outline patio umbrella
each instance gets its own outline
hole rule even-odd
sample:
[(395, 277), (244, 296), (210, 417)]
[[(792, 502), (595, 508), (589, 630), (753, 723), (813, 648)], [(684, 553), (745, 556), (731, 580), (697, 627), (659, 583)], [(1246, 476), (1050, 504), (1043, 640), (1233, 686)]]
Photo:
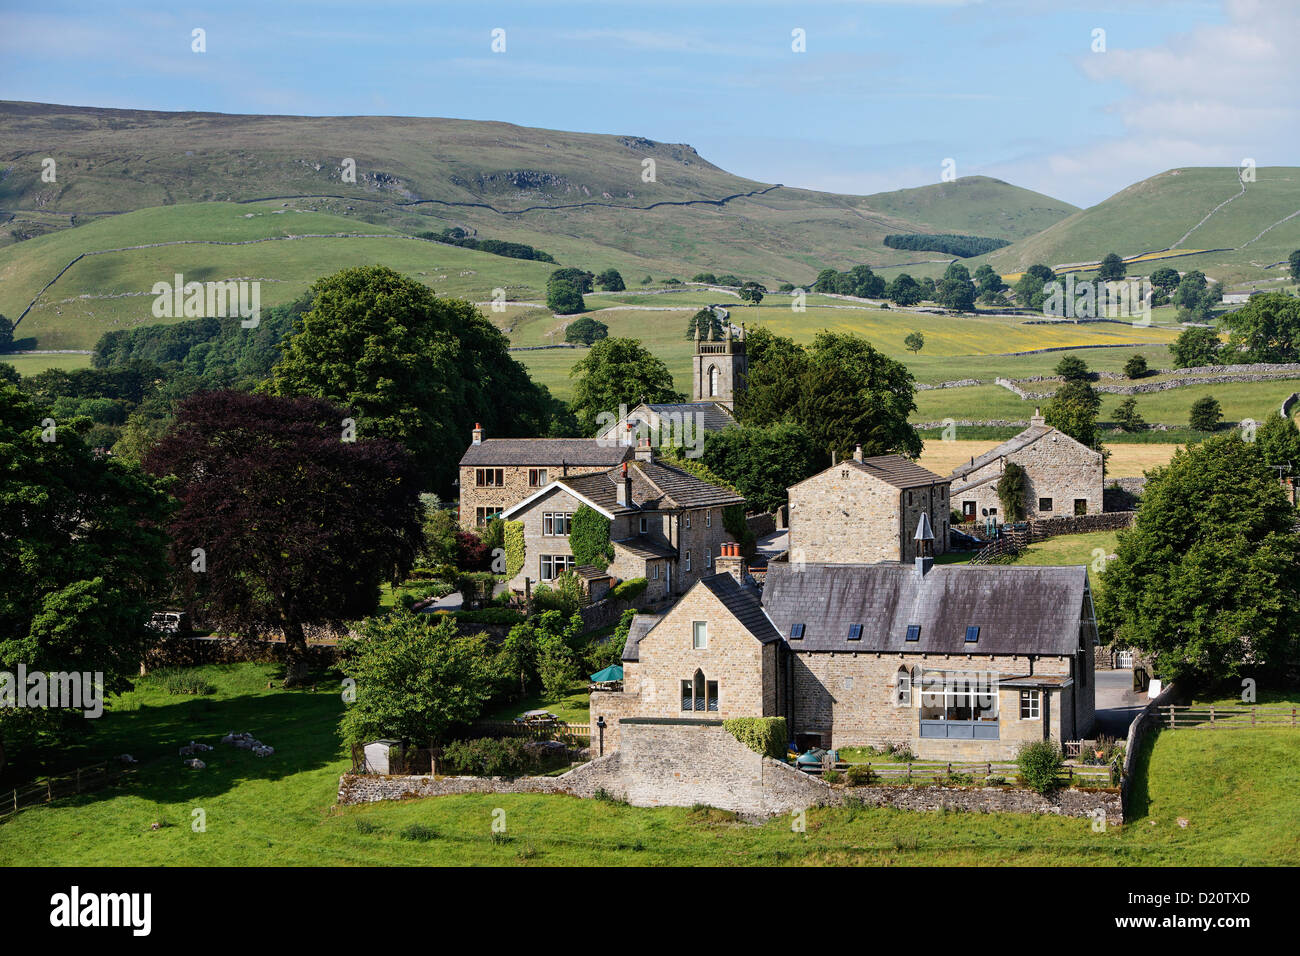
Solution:
[(590, 675), (590, 680), (595, 683), (599, 683), (619, 681), (623, 680), (623, 668), (618, 665), (612, 665), (608, 667)]

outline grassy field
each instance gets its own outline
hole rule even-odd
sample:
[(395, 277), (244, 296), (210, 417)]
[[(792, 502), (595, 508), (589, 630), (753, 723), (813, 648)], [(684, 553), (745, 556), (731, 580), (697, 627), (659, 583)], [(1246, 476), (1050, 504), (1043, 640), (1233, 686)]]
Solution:
[[(404, 237), (391, 230), (339, 217), (286, 209), (279, 203), (245, 205), (211, 203), (202, 205), (161, 207), (104, 219), (79, 228), (43, 236), (0, 251), (0, 312), (16, 319), (39, 292), (41, 298), (15, 331), (16, 348), (91, 348), (105, 331), (169, 321), (152, 316), (152, 285), (181, 273), (187, 282), (232, 279), (260, 280), (262, 307), (286, 303), (301, 294), (316, 279), (348, 266), (384, 264), (424, 282), (440, 293), (486, 302), (498, 286), (512, 299), (528, 299), (541, 295), (553, 265), (512, 259)], [(83, 251), (123, 249), (81, 259), (41, 294), (41, 289)], [(387, 234), (393, 238), (303, 238), (307, 235), (338, 233)], [(195, 242), (199, 243), (125, 249), (140, 243)], [(244, 245), (212, 244), (268, 239)]]
[[(1087, 567), (1090, 585), (1095, 595), (1101, 586), (1106, 558), (1115, 552), (1119, 534), (1113, 530), (1078, 534), (1060, 535), (1031, 545), (1006, 564), (1025, 566), (1049, 566), (1053, 567), (1083, 565)], [(973, 553), (967, 552), (951, 552), (940, 557), (941, 563), (956, 564), (968, 562)]]
[(73, 370), (91, 367), (91, 356), (87, 354), (0, 354), (0, 362), (12, 365), (21, 375), (31, 376), (50, 369)]
[[(1211, 395), (1221, 403), (1224, 421), (1235, 423), (1249, 418), (1259, 421), (1277, 413), (1285, 397), (1300, 389), (1300, 378), (1259, 382), (1230, 382), (1207, 385), (1193, 385), (1135, 396), (1138, 411), (1147, 422), (1181, 426), (1187, 426), (1191, 405), (1202, 396)], [(934, 422), (946, 420), (994, 420), (1027, 421), (1036, 409), (1045, 406), (1047, 399), (1024, 400), (1001, 386), (990, 384), (916, 392), (917, 411), (912, 416), (914, 422)], [(1103, 422), (1113, 421), (1115, 411), (1126, 396), (1103, 393), (1099, 419)], [(1050, 391), (1051, 385), (1046, 383), (1043, 391)]]
[[(680, 808), (638, 809), (614, 803), (532, 795), (460, 796), (342, 808), (334, 804), (339, 774), (345, 769), (332, 728), (342, 706), (336, 690), (290, 692), (264, 689), (274, 670), (257, 664), (201, 669), (219, 692), (204, 698), (169, 698), (156, 689), (137, 690), (134, 711), (115, 706), (96, 733), (99, 754), (133, 751), (143, 763), (120, 787), (24, 811), (0, 825), (0, 865), (521, 865), (1118, 865), (1293, 865), (1300, 862), (1293, 822), (1300, 809), (1300, 735), (1288, 729), (1208, 736), (1194, 731), (1161, 732), (1142, 754), (1136, 794), (1139, 816), (1126, 825), (1094, 834), (1088, 820), (997, 814), (922, 813), (881, 809), (825, 809), (809, 811), (806, 833), (793, 833), (786, 818), (759, 826), (743, 825), (718, 812)], [(264, 760), (215, 742), (228, 730), (250, 730), (277, 749)], [(203, 771), (186, 770), (172, 748), (193, 738), (215, 743)], [(492, 810), (505, 809), (508, 841), (492, 841)], [(194, 810), (206, 814), (206, 831), (193, 831)]]

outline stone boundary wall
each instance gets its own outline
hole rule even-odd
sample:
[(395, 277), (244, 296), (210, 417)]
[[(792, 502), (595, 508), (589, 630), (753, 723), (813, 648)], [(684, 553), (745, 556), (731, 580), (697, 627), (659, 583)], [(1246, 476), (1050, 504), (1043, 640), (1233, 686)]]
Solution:
[(583, 606), (579, 610), (585, 630), (589, 631), (618, 623), (624, 611), (634, 607), (640, 610), (649, 609), (650, 605), (645, 599), (646, 591), (634, 600), (628, 601), (610, 596)]
[(1298, 400), (1300, 402), (1300, 393), (1293, 392), (1283, 401), (1280, 407), (1280, 416), (1284, 418), (1289, 417), (1292, 408)]
[(963, 379), (961, 380), (950, 381), (934, 384), (919, 383), (914, 386), (916, 391), (944, 389), (977, 386), (985, 383), (977, 379)]
[(1123, 808), (1119, 790), (1061, 790), (1047, 796), (1009, 787), (892, 786), (834, 787), (787, 764), (757, 754), (731, 736), (719, 720), (629, 718), (622, 721), (620, 749), (555, 777), (390, 776), (345, 773), (339, 780), (338, 803), (352, 804), (468, 793), (540, 793), (590, 798), (601, 792), (637, 807), (709, 805), (756, 820), (817, 806), (840, 806), (860, 801), (865, 805), (922, 811), (949, 810), (981, 812), (1045, 813), (1086, 818), (1103, 809), (1109, 822), (1123, 823)]
[(1034, 537), (1052, 537), (1060, 535), (1127, 529), (1131, 526), (1136, 516), (1134, 511), (1115, 512), (1072, 516), (1063, 516), (1031, 520), (1030, 525)]
[(772, 512), (746, 516), (746, 523), (749, 528), (758, 538), (777, 531), (776, 517)]
[[(166, 639), (147, 652), (141, 666), (145, 672), (167, 667), (186, 667), (210, 664), (222, 664), (252, 662), (261, 663), (280, 663), (284, 661), (286, 645), (283, 641), (226, 637), (175, 637)], [(310, 668), (331, 667), (337, 660), (338, 648), (336, 644), (308, 643), (307, 655)]]
[(1140, 747), (1146, 736), (1159, 725), (1158, 707), (1172, 702), (1177, 692), (1175, 684), (1172, 683), (1163, 689), (1159, 696), (1148, 703), (1130, 724), (1125, 745), (1125, 756), (1121, 773), (1121, 787), (1120, 791), (1124, 813), (1131, 812), (1132, 783), (1135, 772)]

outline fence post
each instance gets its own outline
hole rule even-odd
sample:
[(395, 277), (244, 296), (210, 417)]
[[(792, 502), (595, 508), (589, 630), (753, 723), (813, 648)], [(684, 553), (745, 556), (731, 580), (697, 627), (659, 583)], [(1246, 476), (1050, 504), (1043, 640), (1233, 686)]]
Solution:
[(1176, 720), (1176, 714), (1175, 705), (1168, 705), (1169, 711), (1170, 725), (1171, 729), (1176, 729), (1177, 725)]
[(1256, 725), (1256, 711), (1255, 707), (1251, 707), (1250, 711), (1251, 715), (1251, 723), (1252, 727)]
[(1210, 722), (1213, 728), (1215, 724), (1215, 709), (1212, 705), (1210, 708)]
[(1291, 721), (1293, 728), (1296, 724), (1297, 708), (1293, 707), (1291, 713)]
[(52, 778), (47, 775), (47, 802), (52, 802), (53, 798), (52, 789)]

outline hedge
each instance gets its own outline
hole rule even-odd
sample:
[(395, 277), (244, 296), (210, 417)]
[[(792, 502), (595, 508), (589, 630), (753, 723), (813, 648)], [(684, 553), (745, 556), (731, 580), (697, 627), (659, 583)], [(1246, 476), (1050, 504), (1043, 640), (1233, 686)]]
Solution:
[(612, 597), (629, 602), (633, 601), (646, 591), (648, 584), (647, 578), (641, 577), (624, 581), (612, 588), (610, 593)]
[(757, 753), (777, 760), (784, 759), (787, 750), (788, 738), (786, 719), (782, 717), (748, 717), (723, 720), (724, 728), (738, 740)]

